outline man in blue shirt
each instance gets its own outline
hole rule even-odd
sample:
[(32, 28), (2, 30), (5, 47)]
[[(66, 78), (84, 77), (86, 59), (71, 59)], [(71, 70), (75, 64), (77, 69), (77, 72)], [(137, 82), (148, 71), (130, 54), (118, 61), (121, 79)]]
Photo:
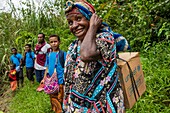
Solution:
[(34, 61), (35, 57), (34, 53), (31, 49), (31, 44), (26, 44), (25, 47), (24, 62), (25, 62), (26, 70), (26, 74), (29, 81), (33, 84), (34, 82), (34, 76), (33, 78), (34, 72)]
[(16, 66), (17, 75), (16, 73), (17, 79), (17, 83), (19, 89), (19, 80), (22, 87), (23, 87), (24, 78), (23, 74), (23, 70), (22, 55), (19, 53), (17, 53), (17, 49), (16, 48), (12, 48), (11, 51), (11, 52), (14, 54), (10, 56), (10, 59), (11, 63), (15, 64)]

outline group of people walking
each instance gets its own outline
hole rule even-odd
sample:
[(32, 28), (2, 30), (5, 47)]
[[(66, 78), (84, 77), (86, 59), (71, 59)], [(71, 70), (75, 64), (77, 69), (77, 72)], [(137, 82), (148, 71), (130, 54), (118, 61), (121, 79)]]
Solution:
[(24, 57), (18, 53), (16, 48), (12, 48), (13, 55), (11, 57), (11, 62), (15, 64), (15, 70), (20, 65), (20, 69), (16, 72), (17, 74), (16, 80), (19, 81), (21, 80), (21, 86), (23, 85), (23, 81), (22, 58), (25, 62), (27, 76), (29, 80), (33, 83), (34, 82), (33, 73), (35, 68), (36, 81), (40, 83), (44, 83), (44, 76), (50, 75), (51, 77), (56, 69), (58, 80), (59, 88), (59, 92), (50, 95), (50, 99), (53, 110), (57, 113), (65, 112), (66, 113), (118, 113), (122, 113), (125, 111), (124, 102), (123, 92), (119, 80), (118, 81), (119, 76), (117, 72), (117, 68), (116, 57), (118, 51), (124, 51), (130, 48), (126, 40), (123, 36), (112, 31), (110, 27), (106, 23), (102, 22), (102, 19), (97, 15), (93, 6), (89, 3), (83, 0), (80, 2), (75, 2), (67, 1), (65, 7), (65, 12), (66, 18), (68, 22), (69, 28), (73, 35), (78, 38), (72, 42), (68, 48), (67, 54), (59, 49), (60, 41), (60, 37), (57, 35), (51, 35), (49, 38), (49, 44), (44, 40), (46, 36), (42, 33), (38, 34), (38, 43), (36, 44), (34, 52), (31, 50), (31, 46), (28, 44), (25, 45), (25, 53)]
[[(10, 56), (11, 66), (10, 65), (11, 69), (9, 75), (9, 77), (11, 85), (11, 88), (14, 92), (18, 86), (18, 89), (20, 86), (23, 87), (24, 76), (23, 75), (23, 68), (25, 65), (26, 69), (26, 73), (28, 80), (32, 83), (34, 83), (34, 71), (36, 76), (36, 81), (41, 84), (43, 84), (45, 76), (47, 76), (47, 72), (50, 77), (53, 74), (55, 69), (56, 69), (59, 87), (59, 92), (52, 94), (50, 94), (50, 99), (52, 107), (53, 110), (59, 113), (62, 112), (62, 103), (64, 95), (64, 65), (66, 57), (66, 52), (63, 51), (59, 49), (60, 43), (60, 38), (59, 36), (54, 34), (49, 36), (49, 45), (45, 40), (45, 34), (41, 33), (39, 33), (38, 36), (38, 42), (35, 47), (34, 51), (32, 51), (31, 46), (30, 44), (26, 44), (25, 47), (25, 52), (23, 56), (19, 53), (18, 53), (16, 48), (12, 48), (11, 50), (13, 54)], [(59, 55), (58, 56), (58, 57), (55, 56)]]
[(15, 67), (16, 71), (16, 77), (18, 89), (20, 86), (23, 87), (24, 76), (23, 75), (23, 68), (25, 65), (26, 69), (26, 75), (28, 79), (31, 83), (34, 83), (34, 78), (33, 76), (35, 72), (36, 77), (36, 81), (40, 83), (43, 78), (46, 67), (45, 68), (46, 55), (48, 48), (52, 47), (45, 41), (45, 35), (43, 33), (39, 33), (38, 36), (38, 42), (34, 50), (32, 50), (31, 45), (32, 44), (26, 44), (25, 47), (24, 55), (22, 55), (19, 53), (18, 53), (16, 48), (12, 48), (11, 50), (12, 54), (10, 57), (10, 60), (13, 66)]

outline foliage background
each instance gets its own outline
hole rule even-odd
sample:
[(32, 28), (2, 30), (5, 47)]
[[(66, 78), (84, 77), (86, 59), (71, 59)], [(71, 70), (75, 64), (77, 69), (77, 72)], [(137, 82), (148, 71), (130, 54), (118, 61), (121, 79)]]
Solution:
[[(149, 112), (157, 113), (159, 112), (166, 113), (170, 113), (170, 74), (169, 76), (170, 70), (169, 71), (170, 63), (170, 21), (170, 0), (105, 0), (86, 0), (95, 6), (97, 14), (103, 18), (103, 21), (108, 23), (114, 31), (119, 33), (126, 37), (130, 44), (132, 49), (131, 51), (139, 51), (141, 54), (141, 58), (145, 75), (145, 79), (147, 84), (147, 90), (140, 100), (131, 110), (126, 111), (130, 113), (142, 112), (140, 113)], [(46, 39), (48, 42), (48, 36), (52, 34), (58, 34), (61, 38), (62, 43), (61, 48), (66, 51), (68, 46), (75, 38), (71, 33), (68, 28), (67, 22), (65, 17), (63, 7), (66, 0), (55, 0), (54, 3), (49, 0), (44, 1), (41, 7), (36, 7), (33, 1), (29, 0), (26, 2), (22, 2), (19, 9), (15, 7), (13, 3), (9, 0), (8, 3), (11, 9), (9, 12), (0, 12), (0, 56), (1, 84), (6, 80), (6, 76), (5, 71), (8, 70), (9, 56), (11, 55), (10, 48), (15, 47), (17, 48), (19, 53), (23, 53), (25, 44), (30, 43), (33, 49), (37, 41), (37, 35), (40, 31), (46, 34)], [(33, 93), (33, 97), (38, 94)], [(17, 96), (13, 99), (16, 100), (15, 98), (20, 98)], [(3, 89), (2, 91), (0, 93), (3, 93)], [(35, 111), (37, 110), (35, 107)]]

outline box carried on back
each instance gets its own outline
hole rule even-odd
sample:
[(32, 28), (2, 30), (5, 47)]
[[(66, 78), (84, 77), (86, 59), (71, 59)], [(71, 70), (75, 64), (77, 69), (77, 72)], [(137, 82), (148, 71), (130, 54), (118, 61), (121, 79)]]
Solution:
[(126, 52), (122, 53), (119, 53), (119, 58), (117, 61), (119, 68), (118, 67), (120, 73), (120, 77), (119, 78), (122, 86), (123, 92), (124, 90), (125, 106), (127, 108), (132, 108), (133, 106), (139, 98), (145, 91), (146, 89), (146, 85), (144, 79), (144, 75), (142, 70), (142, 66), (140, 60), (139, 52)]

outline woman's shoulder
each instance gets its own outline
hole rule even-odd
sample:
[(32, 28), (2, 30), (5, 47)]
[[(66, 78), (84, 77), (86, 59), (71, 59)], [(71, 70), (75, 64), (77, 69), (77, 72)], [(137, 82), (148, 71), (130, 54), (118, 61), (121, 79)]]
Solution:
[(101, 32), (96, 35), (97, 39), (97, 41), (102, 41), (111, 42), (109, 41), (113, 42), (114, 40), (114, 36), (111, 32), (107, 31), (102, 31), (104, 32)]
[(109, 26), (105, 23), (103, 23), (102, 26), (98, 31), (96, 35), (97, 39), (97, 40), (101, 41), (100, 40), (113, 43), (115, 38), (114, 34), (115, 34), (110, 27), (111, 26)]

